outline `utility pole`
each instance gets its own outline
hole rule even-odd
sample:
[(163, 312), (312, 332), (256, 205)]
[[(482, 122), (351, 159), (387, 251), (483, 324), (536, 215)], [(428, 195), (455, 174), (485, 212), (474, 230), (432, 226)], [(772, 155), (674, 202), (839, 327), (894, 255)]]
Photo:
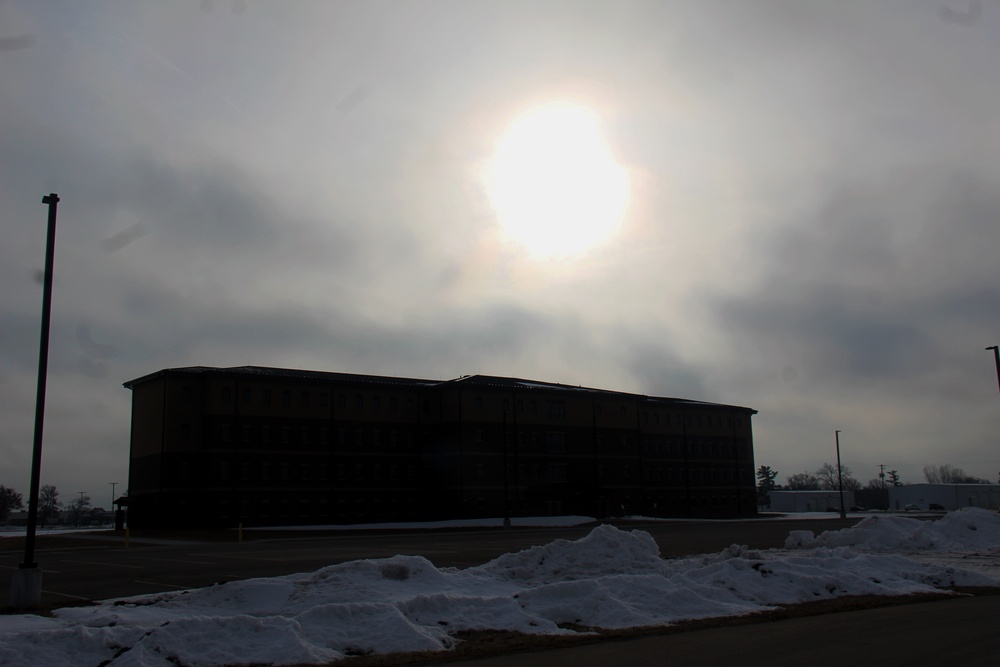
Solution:
[(846, 519), (846, 510), (844, 506), (843, 485), (842, 471), (840, 454), (839, 437), (840, 430), (835, 431), (836, 444), (837, 462), (840, 503), (840, 519)]
[(888, 506), (888, 496), (886, 492), (885, 477), (885, 472), (886, 464), (879, 464), (880, 471), (879, 476), (882, 492), (880, 499), (880, 504), (884, 503), (884, 506), (879, 509), (887, 510)]
[(998, 386), (1000, 386), (1000, 346), (992, 346), (984, 348), (987, 350), (993, 350), (994, 352), (998, 381)]
[(112, 495), (111, 499), (112, 501), (111, 503), (112, 511), (114, 510), (115, 492), (115, 488), (117, 484), (117, 482), (110, 482), (112, 483), (108, 483), (112, 486)]
[(48, 357), (52, 286), (53, 282), (54, 252), (58, 197), (54, 192), (42, 198), (42, 203), (48, 205), (47, 237), (43, 283), (43, 298), (33, 444), (28, 516), (24, 559), (17, 569), (13, 571), (10, 598), (11, 606), (15, 608), (35, 608), (40, 604), (42, 576), (42, 571), (34, 560), (34, 555), (38, 508), (42, 442)]

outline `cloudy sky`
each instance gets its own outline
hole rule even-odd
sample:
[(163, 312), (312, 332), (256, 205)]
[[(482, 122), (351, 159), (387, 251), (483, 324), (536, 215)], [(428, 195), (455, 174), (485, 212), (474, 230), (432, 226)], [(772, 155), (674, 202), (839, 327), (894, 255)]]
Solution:
[(884, 464), (910, 482), (922, 481), (922, 466), (947, 463), (994, 481), (1000, 468), (1000, 396), (989, 346), (1000, 343), (1000, 161), (1000, 2), (985, 0), (699, 0), (611, 2), (349, 1), (58, 2), (5, 0), (0, 8), (0, 482), (27, 493), (32, 435), (48, 192), (60, 197), (42, 483), (56, 484), (67, 499), (84, 490), (105, 506), (127, 483), (130, 394), (121, 383), (167, 367), (257, 365), (435, 378), (488, 373), (755, 407), (756, 461), (788, 475), (835, 460), (834, 431), (840, 428), (843, 460), (864, 483)]

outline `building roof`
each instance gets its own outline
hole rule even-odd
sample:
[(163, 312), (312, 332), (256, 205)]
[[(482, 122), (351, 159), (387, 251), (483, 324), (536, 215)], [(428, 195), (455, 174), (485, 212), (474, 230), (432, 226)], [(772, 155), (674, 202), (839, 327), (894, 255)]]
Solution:
[(465, 375), (447, 381), (322, 371), (249, 366), (223, 368), (196, 366), (161, 370), (123, 383), (124, 388), (132, 389), (136, 386), (169, 375), (193, 375), (210, 374), (236, 376), (263, 376), (323, 381), (339, 381), (413, 387), (442, 388), (459, 384), (472, 387), (506, 388), (513, 391), (562, 393), (567, 392), (581, 392), (604, 396), (616, 396), (639, 399), (647, 402), (703, 408), (716, 408), (734, 409), (757, 415), (757, 410), (745, 407), (685, 399), (653, 396), (556, 383), (508, 377), (483, 375)]

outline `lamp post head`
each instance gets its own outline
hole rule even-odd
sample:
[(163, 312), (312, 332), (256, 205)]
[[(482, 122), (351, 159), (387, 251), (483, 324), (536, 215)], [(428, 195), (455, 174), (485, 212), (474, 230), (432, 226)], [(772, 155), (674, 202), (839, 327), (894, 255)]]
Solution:
[(991, 347), (986, 347), (985, 350), (992, 350), (996, 351), (998, 350), (998, 346), (989, 346)]

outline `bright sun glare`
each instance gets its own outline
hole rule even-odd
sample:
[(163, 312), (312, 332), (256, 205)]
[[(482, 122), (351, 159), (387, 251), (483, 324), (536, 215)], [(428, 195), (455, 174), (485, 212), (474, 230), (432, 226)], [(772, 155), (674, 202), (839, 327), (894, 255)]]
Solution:
[(544, 257), (581, 255), (606, 241), (620, 225), (629, 201), (629, 184), (625, 169), (617, 163), (601, 131), (599, 117), (591, 109), (571, 103), (555, 103), (531, 109), (520, 115), (508, 127), (498, 143), (486, 175), (486, 187), (491, 203), (506, 234), (526, 248), (532, 255)]

